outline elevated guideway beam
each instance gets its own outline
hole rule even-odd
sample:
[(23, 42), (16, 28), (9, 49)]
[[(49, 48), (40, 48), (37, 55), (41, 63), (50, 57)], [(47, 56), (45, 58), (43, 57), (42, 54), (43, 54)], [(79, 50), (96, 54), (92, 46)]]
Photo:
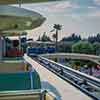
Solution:
[[(43, 81), (47, 81), (45, 82), (50, 84), (46, 84), (46, 88), (51, 91), (58, 94), (58, 100), (67, 100), (65, 99), (72, 100), (91, 100), (93, 99), (89, 97), (82, 92), (78, 90), (78, 89), (66, 82), (62, 79), (50, 71), (48, 70), (44, 67), (38, 63), (37, 62), (26, 55), (25, 54), (24, 58), (27, 62), (31, 63), (34, 69), (39, 73), (40, 77), (40, 79)], [(44, 88), (43, 85), (42, 83), (42, 88)]]
[(39, 58), (38, 56), (36, 60), (46, 68), (54, 73), (66, 81), (70, 83), (85, 93), (90, 96), (94, 99), (96, 100), (100, 100), (100, 80), (96, 78), (83, 73), (75, 70), (66, 66), (63, 65), (55, 62), (46, 58), (40, 56)]
[(62, 58), (63, 58), (66, 59), (64, 58), (71, 59), (75, 59), (84, 60), (88, 60), (93, 62), (99, 65), (100, 65), (100, 56), (92, 55), (85, 54), (73, 53), (56, 53), (52, 54), (43, 54), (40, 56), (53, 59), (54, 58), (59, 58), (57, 59)]

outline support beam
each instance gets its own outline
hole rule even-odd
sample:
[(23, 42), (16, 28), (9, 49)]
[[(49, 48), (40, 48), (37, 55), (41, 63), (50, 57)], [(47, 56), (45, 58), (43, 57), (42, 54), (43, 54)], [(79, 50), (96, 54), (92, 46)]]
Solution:
[[(61, 0), (22, 0), (22, 3), (31, 3), (44, 2), (57, 1), (63, 1)], [(7, 4), (19, 4), (18, 1), (19, 0), (0, 0), (0, 5)]]

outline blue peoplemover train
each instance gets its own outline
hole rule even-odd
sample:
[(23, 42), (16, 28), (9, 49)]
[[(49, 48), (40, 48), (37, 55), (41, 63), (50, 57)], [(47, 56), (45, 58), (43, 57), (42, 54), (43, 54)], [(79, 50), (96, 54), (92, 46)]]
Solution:
[(49, 47), (45, 48), (41, 47), (36, 48), (32, 47), (31, 49), (31, 47), (27, 49), (27, 54), (30, 56), (34, 54), (42, 54), (46, 53), (44, 54), (49, 53), (54, 53), (55, 52), (55, 48), (53, 47)]

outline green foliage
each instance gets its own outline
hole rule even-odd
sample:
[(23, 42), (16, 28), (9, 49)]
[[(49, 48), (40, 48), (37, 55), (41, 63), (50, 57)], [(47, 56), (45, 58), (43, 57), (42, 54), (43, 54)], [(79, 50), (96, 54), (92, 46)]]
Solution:
[(79, 34), (79, 36), (74, 33), (71, 35), (72, 36), (62, 38), (61, 42), (62, 41), (70, 42), (68, 41), (73, 42), (71, 41), (76, 42), (77, 42), (81, 40), (81, 36)]
[(77, 53), (82, 53), (89, 54), (93, 54), (94, 51), (93, 46), (92, 44), (88, 42), (81, 41), (76, 43), (72, 46), (72, 52)]
[(100, 33), (99, 33), (95, 36), (88, 37), (88, 41), (92, 43), (99, 42), (100, 44)]
[(81, 61), (77, 60), (76, 59), (73, 63), (75, 64), (73, 65), (80, 66), (81, 65)]
[(61, 30), (62, 26), (63, 25), (58, 24), (54, 24), (53, 28), (57, 30)]
[(49, 36), (47, 36), (45, 32), (44, 33), (41, 37), (39, 36), (40, 37), (36, 40), (39, 41), (46, 42), (50, 42), (51, 40)]
[(96, 55), (100, 55), (100, 43), (98, 42), (96, 42), (93, 44), (94, 52)]
[(71, 52), (70, 53), (72, 52), (72, 48), (73, 42), (60, 42), (58, 45), (58, 51), (61, 52), (69, 52), (67, 53)]

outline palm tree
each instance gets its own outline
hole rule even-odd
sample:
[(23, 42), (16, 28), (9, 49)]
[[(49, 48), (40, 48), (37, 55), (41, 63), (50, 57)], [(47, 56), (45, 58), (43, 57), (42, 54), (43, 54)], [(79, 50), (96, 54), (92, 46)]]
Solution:
[(21, 0), (17, 0), (18, 4), (19, 4), (19, 8), (21, 8), (21, 5), (23, 1)]
[(53, 28), (55, 29), (56, 33), (55, 35), (56, 39), (56, 53), (58, 50), (58, 31), (61, 30), (62, 26), (63, 25), (58, 24), (54, 24)]
[(56, 34), (53, 34), (52, 36), (54, 43), (56, 40)]

